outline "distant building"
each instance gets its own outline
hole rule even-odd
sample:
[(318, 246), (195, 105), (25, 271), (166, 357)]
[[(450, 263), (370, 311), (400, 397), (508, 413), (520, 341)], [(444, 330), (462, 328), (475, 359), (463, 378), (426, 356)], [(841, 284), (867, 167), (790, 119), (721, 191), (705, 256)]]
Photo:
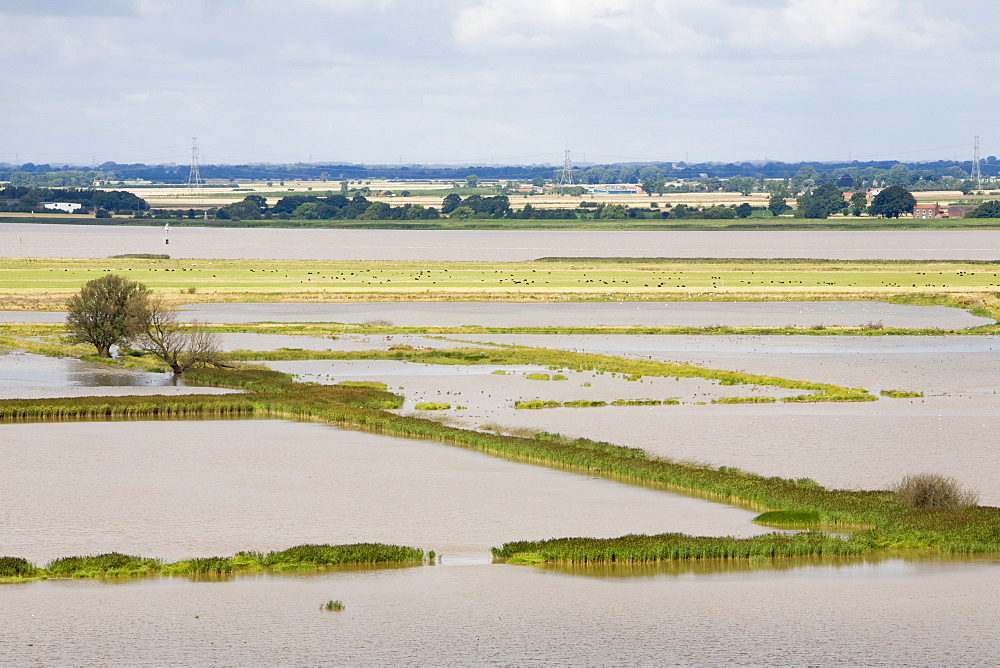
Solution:
[(589, 190), (590, 193), (595, 194), (635, 194), (639, 193), (637, 185), (625, 184), (619, 185), (609, 185), (597, 186)]
[(968, 213), (977, 208), (977, 205), (950, 205), (947, 209), (947, 218), (962, 218), (966, 217)]
[(917, 203), (913, 209), (913, 217), (920, 219), (931, 219), (944, 216), (941, 207), (936, 203)]
[(40, 205), (47, 210), (56, 210), (71, 213), (83, 208), (83, 205), (78, 203), (52, 202), (44, 202)]

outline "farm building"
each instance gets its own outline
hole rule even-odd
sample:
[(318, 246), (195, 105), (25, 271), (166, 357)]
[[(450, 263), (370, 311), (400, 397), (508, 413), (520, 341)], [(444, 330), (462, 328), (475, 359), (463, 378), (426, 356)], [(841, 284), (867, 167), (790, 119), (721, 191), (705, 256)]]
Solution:
[(620, 185), (608, 185), (596, 186), (588, 191), (593, 194), (637, 194), (639, 191), (637, 185), (625, 184)]
[(971, 211), (978, 207), (974, 205), (952, 205), (947, 208), (947, 218), (964, 218)]
[(936, 203), (917, 203), (913, 209), (913, 217), (921, 219), (931, 219), (943, 216), (942, 208)]
[(83, 208), (83, 205), (78, 203), (54, 202), (45, 202), (40, 205), (45, 209), (52, 210), (63, 211), (69, 213), (71, 213)]

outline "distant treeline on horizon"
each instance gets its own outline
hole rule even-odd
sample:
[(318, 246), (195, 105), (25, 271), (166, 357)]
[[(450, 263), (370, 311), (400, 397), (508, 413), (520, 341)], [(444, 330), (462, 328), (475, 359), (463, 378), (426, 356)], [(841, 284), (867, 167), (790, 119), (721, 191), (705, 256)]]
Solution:
[[(446, 166), (295, 163), (297, 164), (200, 165), (200, 176), (204, 180), (246, 181), (250, 180), (279, 182), (293, 180), (319, 181), (388, 179), (464, 181), (469, 174), (475, 174), (479, 180), (511, 180), (529, 181), (536, 178), (552, 179), (561, 175), (561, 169), (550, 165)], [(657, 167), (670, 179), (722, 178), (743, 177), (778, 179), (793, 177), (802, 167), (812, 166), (820, 174), (859, 174), (867, 170), (888, 170), (897, 164), (918, 173), (944, 175), (957, 168), (968, 174), (972, 171), (972, 161), (941, 160), (931, 162), (855, 161), (845, 162), (798, 162), (736, 163), (634, 162), (572, 167), (570, 181), (582, 184), (611, 183), (638, 183), (642, 167)], [(189, 181), (190, 166), (106, 162), (96, 167), (24, 163), (20, 165), (0, 164), (0, 181), (16, 181), (19, 175), (40, 175), (65, 171), (76, 172), (80, 179), (123, 181), (139, 180), (168, 184), (183, 184)], [(983, 177), (1000, 176), (1000, 161), (993, 155), (980, 162)], [(83, 182), (50, 184), (60, 186), (88, 186)]]

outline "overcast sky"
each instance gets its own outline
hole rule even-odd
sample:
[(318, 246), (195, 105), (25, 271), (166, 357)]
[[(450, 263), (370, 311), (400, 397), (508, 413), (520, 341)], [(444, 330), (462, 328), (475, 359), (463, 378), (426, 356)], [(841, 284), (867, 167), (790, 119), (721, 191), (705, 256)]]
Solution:
[(0, 0), (0, 163), (189, 162), (191, 138), (197, 135), (204, 162), (344, 161), (374, 163), (558, 163), (568, 147), (575, 162), (711, 160), (969, 159), (977, 132), (985, 155), (1000, 152), (999, 1), (981, 0)]

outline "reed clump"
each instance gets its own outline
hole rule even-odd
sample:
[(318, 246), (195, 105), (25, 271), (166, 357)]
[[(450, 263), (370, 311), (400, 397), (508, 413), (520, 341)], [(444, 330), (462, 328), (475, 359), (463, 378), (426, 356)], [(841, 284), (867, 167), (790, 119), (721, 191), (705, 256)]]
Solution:
[(358, 543), (345, 545), (307, 544), (293, 547), (286, 550), (268, 553), (261, 561), (262, 565), (281, 569), (346, 564), (402, 563), (411, 562), (421, 563), (424, 556), (423, 550), (413, 548), (372, 543)]
[(712, 400), (712, 404), (752, 404), (773, 403), (777, 401), (774, 397), (762, 396), (742, 396), (740, 397), (723, 397)]
[(817, 531), (797, 534), (770, 534), (747, 540), (730, 537), (695, 537), (677, 533), (653, 535), (628, 535), (617, 538), (604, 539), (575, 537), (536, 541), (511, 542), (491, 550), (495, 560), (506, 560), (512, 563), (634, 563), (682, 560), (775, 558), (817, 555), (856, 555), (862, 553), (862, 547)]
[(48, 575), (56, 577), (75, 577), (79, 578), (100, 577), (135, 576), (147, 575), (159, 571), (163, 565), (161, 561), (117, 552), (113, 552), (96, 555), (75, 556), (60, 558), (52, 561), (44, 568)]
[(36, 576), (38, 569), (32, 564), (24, 558), (8, 556), (0, 556), (0, 578), (9, 579), (31, 578)]
[(267, 553), (244, 551), (228, 557), (220, 556), (193, 558), (172, 563), (164, 563), (160, 560), (115, 552), (93, 555), (57, 558), (41, 569), (21, 557), (0, 557), (0, 580), (10, 581), (56, 577), (63, 578), (92, 578), (137, 577), (156, 575), (224, 575), (266, 568), (279, 570), (297, 568), (318, 568), (331, 565), (416, 564), (423, 563), (424, 553), (421, 549), (373, 543), (342, 545), (318, 545), (308, 544)]

